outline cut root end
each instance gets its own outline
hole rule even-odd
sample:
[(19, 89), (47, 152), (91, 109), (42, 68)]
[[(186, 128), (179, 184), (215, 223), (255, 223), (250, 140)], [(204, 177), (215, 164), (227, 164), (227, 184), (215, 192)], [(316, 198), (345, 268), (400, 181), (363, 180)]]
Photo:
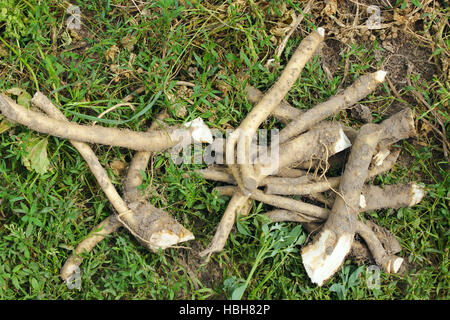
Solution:
[(384, 81), (387, 74), (387, 72), (382, 70), (380, 70), (376, 72), (375, 76), (375, 80), (380, 83)]
[(315, 283), (320, 286), (337, 272), (343, 263), (352, 246), (354, 235), (352, 234), (346, 233), (338, 235), (333, 231), (328, 229), (324, 229), (313, 243), (303, 248), (302, 255), (303, 263), (307, 273), (313, 283)]

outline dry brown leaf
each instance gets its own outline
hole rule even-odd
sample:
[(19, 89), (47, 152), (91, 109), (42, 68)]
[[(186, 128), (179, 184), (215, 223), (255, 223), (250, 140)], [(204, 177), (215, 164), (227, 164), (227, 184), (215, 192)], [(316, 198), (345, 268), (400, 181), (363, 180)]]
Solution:
[(394, 17), (393, 15), (394, 23), (399, 26), (405, 24), (406, 20), (406, 17), (400, 14), (399, 11), (399, 10), (394, 9)]
[(123, 161), (119, 160), (114, 160), (109, 163), (111, 164), (109, 164), (114, 173), (119, 175), (124, 172), (125, 168), (126, 170), (126, 165)]
[(135, 45), (137, 41), (137, 38), (129, 35), (127, 35), (121, 40), (121, 44), (122, 44), (124, 48), (130, 52), (133, 51)]
[(326, 5), (324, 8), (322, 12), (323, 13), (329, 16), (335, 14), (337, 10), (337, 1), (335, 0), (328, 0), (326, 1)]
[(111, 60), (113, 62), (115, 59), (116, 54), (119, 52), (119, 48), (115, 45), (113, 45), (106, 51), (105, 56), (107, 60)]

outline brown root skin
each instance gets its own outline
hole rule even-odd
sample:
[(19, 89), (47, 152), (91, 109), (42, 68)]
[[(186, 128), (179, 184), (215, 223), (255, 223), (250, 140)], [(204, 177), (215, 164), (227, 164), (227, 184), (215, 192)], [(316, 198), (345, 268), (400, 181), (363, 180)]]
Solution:
[[(401, 140), (415, 136), (416, 134), (412, 110), (408, 108), (397, 113), (380, 123), (383, 128), (383, 132), (377, 147), (378, 153), (374, 158), (374, 163), (378, 162), (375, 158), (382, 155), (391, 145)], [(298, 167), (306, 169), (317, 168), (320, 162), (317, 160), (312, 160), (297, 164)], [(342, 127), (345, 133), (352, 144), (355, 141), (357, 133), (356, 131), (348, 127)], [(383, 167), (390, 165), (388, 164), (384, 165), (383, 163), (399, 156), (397, 152), (395, 157), (391, 156), (388, 154), (386, 158), (381, 159), (377, 166), (381, 166), (380, 172), (383, 172)], [(335, 156), (331, 157), (329, 161), (332, 166), (335, 161), (341, 163), (344, 153), (340, 153)], [(375, 167), (374, 170), (378, 170)]]
[[(137, 132), (125, 129), (120, 129), (97, 126), (80, 125), (67, 121), (47, 117), (38, 112), (33, 111), (26, 108), (15, 103), (5, 95), (0, 95), (0, 110), (8, 119), (26, 126), (33, 130), (58, 137), (78, 141), (116, 146), (128, 148), (133, 150), (154, 151), (163, 151), (176, 145), (182, 140), (184, 135), (189, 138), (192, 133), (190, 129), (173, 130), (173, 132), (156, 131), (149, 133), (141, 132)], [(43, 94), (38, 94), (33, 101), (38, 104)]]
[(304, 176), (308, 174), (308, 172), (304, 170), (292, 168), (280, 168), (276, 174), (276, 176), (282, 177), (285, 178), (296, 178)]
[[(290, 105), (287, 101), (284, 100), (273, 110), (272, 115), (285, 124), (288, 124), (289, 122), (297, 120), (304, 112), (301, 110), (294, 107)], [(263, 97), (263, 93), (258, 89), (248, 85), (245, 90), (246, 90), (248, 100), (252, 103), (258, 103), (261, 99)], [(350, 127), (343, 126), (344, 132), (351, 142), (355, 140), (357, 134), (356, 130)]]
[(383, 132), (377, 147), (379, 151), (380, 150), (386, 149), (391, 145), (401, 140), (406, 139), (412, 137), (416, 135), (416, 131), (414, 121), (413, 111), (409, 108), (405, 108), (405, 109), (393, 115), (379, 124), (383, 127)]
[(341, 177), (333, 177), (332, 178), (328, 178), (323, 181), (306, 183), (294, 184), (278, 184), (274, 183), (272, 184), (268, 184), (265, 190), (267, 194), (292, 195), (307, 195), (313, 193), (317, 193), (326, 191), (331, 189), (335, 189), (339, 187)]
[(413, 206), (421, 201), (424, 195), (424, 189), (414, 183), (409, 184), (388, 185), (381, 188), (382, 187), (372, 185), (364, 186), (362, 194), (364, 206), (361, 206), (361, 200), (360, 205), (361, 211), (369, 211), (378, 210), (384, 208), (391, 208), (395, 209)]
[[(212, 168), (200, 169), (193, 171), (207, 180), (211, 180), (220, 182), (224, 182), (230, 184), (237, 184), (233, 177), (228, 171), (227, 169), (218, 167), (210, 167)], [(284, 184), (295, 185), (299, 184), (306, 183), (312, 180), (312, 176), (309, 174), (294, 178), (287, 178), (272, 176), (267, 177), (263, 179), (259, 184), (259, 186), (263, 186), (273, 184), (279, 185), (280, 184)], [(185, 173), (184, 177), (188, 177), (190, 175)]]
[[(422, 188), (413, 183), (412, 184), (387, 186), (383, 189), (379, 187), (366, 185), (362, 189), (361, 196), (365, 198), (365, 206), (361, 208), (361, 200), (357, 211), (362, 212), (387, 208), (392, 208), (397, 209), (403, 207), (408, 207), (417, 204), (423, 198), (424, 192)], [(329, 210), (315, 206), (308, 208), (311, 210), (308, 214), (304, 210), (300, 210), (304, 203), (293, 199), (269, 195), (263, 193), (259, 191), (252, 194), (251, 198), (282, 209), (272, 210), (268, 216), (275, 222), (283, 221), (304, 222), (310, 222), (319, 223), (324, 219), (328, 218)], [(223, 196), (232, 196), (239, 190), (234, 186), (221, 186), (213, 189)]]
[(302, 41), (290, 59), (280, 76), (275, 83), (261, 99), (243, 121), (239, 127), (240, 129), (254, 133), (260, 125), (272, 112), (281, 102), (299, 77), (305, 64), (307, 63), (324, 38), (323, 28), (319, 30), (314, 31)]
[(272, 195), (267, 195), (263, 192), (259, 190), (255, 190), (252, 193), (251, 198), (258, 201), (266, 203), (279, 208), (297, 212), (298, 214), (303, 215), (305, 219), (309, 219), (309, 221), (324, 220), (328, 217), (329, 210), (297, 200), (285, 197), (278, 196)]
[(280, 131), (280, 143), (286, 142), (293, 137), (304, 132), (319, 122), (337, 113), (342, 110), (351, 106), (371, 93), (377, 86), (379, 84), (384, 81), (385, 73), (384, 71), (378, 71), (360, 77), (349, 87), (339, 94), (331, 98), (327, 101), (315, 106), (304, 113), (296, 120), (289, 123), (285, 128)]
[[(142, 176), (141, 171), (146, 169), (152, 152), (144, 151), (138, 151), (134, 156), (130, 164), (123, 186), (124, 196), (127, 202), (132, 202), (136, 201), (143, 200), (141, 193), (137, 189), (142, 183)], [(162, 121), (169, 116), (167, 112), (163, 111), (154, 119), (150, 126), (148, 130), (149, 132), (157, 130), (157, 129), (165, 126)]]
[(325, 224), (321, 231), (309, 245), (305, 246), (302, 250), (302, 260), (308, 275), (313, 283), (322, 286), (341, 266), (350, 251), (353, 244), (359, 204), (362, 187), (367, 177), (367, 172), (377, 144), (381, 135), (382, 129), (379, 125), (369, 124), (363, 126), (360, 130), (353, 146), (342, 177), (339, 190), (340, 194), (335, 201), (333, 207)]
[(294, 211), (287, 210), (281, 209), (276, 209), (265, 213), (263, 214), (273, 222), (290, 222), (307, 223), (311, 222), (310, 219), (306, 218), (302, 215)]
[(91, 231), (87, 237), (82, 241), (78, 244), (74, 252), (68, 259), (64, 265), (61, 269), (60, 274), (61, 278), (65, 281), (69, 280), (70, 278), (81, 264), (83, 259), (80, 255), (85, 252), (89, 252), (100, 242), (106, 237), (114, 232), (119, 229), (122, 225), (116, 218), (116, 216), (109, 216)]
[[(260, 174), (258, 181), (264, 177), (270, 175), (277, 174), (278, 168), (282, 168), (289, 167), (296, 162), (314, 158), (326, 160), (330, 156), (347, 148), (351, 145), (339, 124), (319, 124), (307, 132), (292, 140), (279, 146), (279, 153), (278, 166), (272, 166), (273, 169), (264, 170), (264, 166), (258, 163), (255, 164), (256, 171), (260, 172), (264, 171), (264, 174)], [(270, 154), (274, 154), (271, 150)]]
[[(303, 217), (307, 221), (321, 221), (325, 220), (328, 216), (329, 210), (297, 200), (280, 196), (268, 195), (259, 190), (254, 190), (251, 195), (250, 198), (273, 206), (279, 208), (294, 212)], [(220, 195), (225, 196), (231, 196), (236, 193), (238, 189), (232, 186), (223, 186), (221, 187), (216, 187), (215, 189)]]

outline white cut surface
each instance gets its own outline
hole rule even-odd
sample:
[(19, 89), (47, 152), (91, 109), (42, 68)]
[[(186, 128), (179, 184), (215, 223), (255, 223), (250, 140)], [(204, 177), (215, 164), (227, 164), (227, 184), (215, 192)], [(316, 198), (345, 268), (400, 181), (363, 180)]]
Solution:
[(411, 188), (411, 196), (409, 205), (410, 207), (415, 205), (421, 201), (424, 195), (424, 191), (419, 185), (415, 184), (413, 184)]
[(185, 123), (184, 126), (185, 127), (190, 129), (192, 138), (194, 139), (194, 142), (207, 143), (212, 143), (213, 141), (213, 136), (211, 131), (201, 118), (197, 118), (192, 121)]
[(150, 246), (156, 250), (160, 249), (166, 249), (166, 248), (171, 246), (177, 244), (179, 240), (178, 236), (172, 232), (167, 230), (160, 230), (162, 231), (155, 232), (151, 237), (149, 243), (150, 241)]
[(343, 128), (339, 128), (339, 138), (336, 142), (334, 146), (334, 153), (337, 153), (351, 146), (351, 142), (350, 141), (342, 129)]
[(325, 29), (321, 27), (320, 26), (317, 30), (317, 32), (318, 32), (320, 36), (324, 37), (325, 35)]
[(403, 262), (403, 258), (398, 257), (400, 258), (395, 259), (393, 263), (393, 273), (397, 273), (399, 270)]
[(327, 240), (334, 238), (334, 233), (328, 229), (324, 229), (321, 233), (318, 240), (307, 246), (302, 251), (302, 257), (303, 263), (308, 275), (313, 283), (315, 283), (320, 286), (336, 272), (343, 263), (345, 258), (350, 251), (354, 236), (353, 234), (343, 234), (339, 236), (331, 253), (327, 254), (327, 243), (332, 243), (332, 241)]
[(382, 82), (383, 82), (387, 73), (386, 71), (380, 70), (376, 72), (375, 77), (376, 81), (381, 83)]

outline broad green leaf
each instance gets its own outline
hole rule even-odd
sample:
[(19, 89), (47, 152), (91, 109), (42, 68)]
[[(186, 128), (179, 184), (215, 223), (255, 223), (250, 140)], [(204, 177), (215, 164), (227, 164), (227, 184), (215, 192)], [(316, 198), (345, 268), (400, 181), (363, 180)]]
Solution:
[(48, 139), (42, 139), (37, 137), (33, 138), (26, 142), (26, 150), (27, 154), (22, 157), (23, 164), (30, 170), (33, 170), (40, 174), (46, 173), (48, 171), (50, 163), (48, 159), (47, 153), (47, 149)]
[(247, 283), (236, 288), (233, 292), (231, 298), (231, 300), (241, 300), (242, 297), (247, 287)]
[(31, 284), (33, 288), (35, 291), (39, 291), (40, 290), (40, 286), (38, 282), (35, 278), (32, 278), (31, 280)]
[(28, 108), (30, 107), (30, 103), (32, 98), (30, 94), (24, 91), (23, 93), (18, 96), (17, 101), (18, 104)]

